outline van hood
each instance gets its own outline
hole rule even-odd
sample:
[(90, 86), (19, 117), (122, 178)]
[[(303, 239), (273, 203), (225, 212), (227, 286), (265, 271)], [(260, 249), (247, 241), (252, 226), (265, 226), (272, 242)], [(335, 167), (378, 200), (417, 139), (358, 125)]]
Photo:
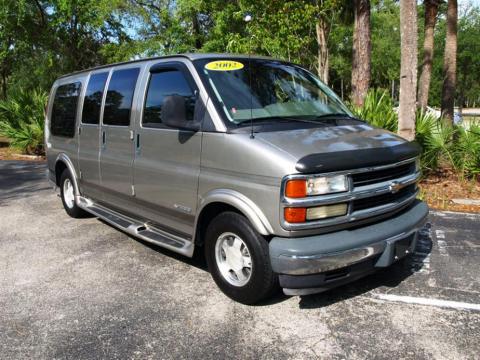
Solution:
[(409, 142), (390, 132), (364, 124), (343, 126), (309, 128), (284, 131), (266, 132), (256, 133), (256, 138), (288, 153), (297, 159), (296, 170), (302, 173), (308, 173), (338, 171), (390, 164), (415, 157), (420, 154), (420, 148), (415, 142)]

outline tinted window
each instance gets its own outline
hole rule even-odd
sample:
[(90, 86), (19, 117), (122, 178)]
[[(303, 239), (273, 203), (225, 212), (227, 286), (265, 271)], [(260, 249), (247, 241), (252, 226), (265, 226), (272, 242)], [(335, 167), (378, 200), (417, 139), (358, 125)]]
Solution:
[(139, 68), (133, 68), (131, 69), (127, 69), (114, 71), (109, 84), (107, 93), (104, 112), (103, 123), (109, 125), (128, 126), (130, 122), (130, 116), (134, 92), (137, 79), (139, 72)]
[(101, 105), (105, 84), (108, 76), (107, 72), (103, 73), (95, 74), (90, 77), (86, 92), (84, 99), (83, 109), (82, 114), (82, 123), (91, 124), (99, 124), (100, 113)]
[(195, 95), (186, 79), (184, 74), (179, 70), (170, 70), (152, 74), (149, 83), (143, 118), (143, 124), (146, 126), (157, 126), (162, 123), (162, 118), (161, 111), (163, 102), (166, 97), (172, 95), (179, 95), (185, 97), (187, 108), (187, 120), (193, 120), (195, 103)]
[(60, 86), (57, 88), (52, 108), (51, 121), (51, 131), (52, 135), (58, 136), (73, 137), (75, 133), (75, 122), (77, 110), (77, 106), (81, 84), (80, 82), (76, 82)]

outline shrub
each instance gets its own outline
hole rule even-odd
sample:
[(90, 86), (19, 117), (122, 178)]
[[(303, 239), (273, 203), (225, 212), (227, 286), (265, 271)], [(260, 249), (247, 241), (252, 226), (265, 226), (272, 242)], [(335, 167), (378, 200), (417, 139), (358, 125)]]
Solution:
[(368, 122), (372, 125), (394, 132), (397, 132), (398, 122), (398, 115), (395, 109), (393, 101), (386, 90), (378, 89), (371, 89), (368, 93), (365, 99), (364, 106), (362, 107), (353, 107), (353, 111), (357, 117)]
[(452, 157), (455, 168), (459, 171), (462, 176), (473, 177), (480, 175), (480, 123), (472, 123), (468, 129), (459, 126), (454, 137), (454, 142), (455, 144)]
[[(422, 147), (421, 164), (424, 173), (436, 170), (440, 167), (451, 167), (462, 177), (476, 178), (480, 173), (480, 122), (474, 123), (467, 129), (461, 126), (447, 126), (433, 114), (418, 112), (416, 118), (416, 140)], [(363, 108), (353, 108), (355, 115), (373, 125), (393, 132), (397, 132), (398, 120), (398, 115), (392, 100), (386, 91), (379, 89), (373, 89), (368, 92)]]
[(416, 140), (422, 147), (421, 163), (423, 171), (426, 172), (438, 169), (439, 165), (443, 163), (453, 164), (453, 144), (452, 139), (455, 132), (454, 127), (446, 126), (433, 115), (426, 113), (418, 112), (416, 119)]
[(44, 143), (44, 111), (48, 96), (43, 90), (36, 90), (28, 91), (22, 90), (11, 94), (6, 100), (0, 101), (0, 135), (7, 137), (10, 141), (10, 146), (28, 154), (40, 154), (44, 152), (43, 141)]

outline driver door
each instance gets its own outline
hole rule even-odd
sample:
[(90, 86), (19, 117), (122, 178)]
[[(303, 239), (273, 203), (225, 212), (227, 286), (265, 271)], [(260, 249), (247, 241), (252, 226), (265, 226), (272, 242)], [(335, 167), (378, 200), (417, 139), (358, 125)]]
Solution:
[(198, 96), (198, 90), (186, 64), (179, 61), (169, 62), (152, 65), (146, 84), (146, 89), (141, 116), (136, 132), (134, 170), (134, 179), (135, 197), (137, 205), (146, 218), (170, 232), (177, 233), (182, 236), (192, 237), (197, 204), (198, 177), (200, 172), (201, 144), (202, 133), (198, 131), (168, 127), (162, 122), (162, 107), (165, 97), (173, 95), (179, 95), (185, 98), (187, 120), (192, 120), (200, 116), (198, 109), (204, 109), (202, 101)]

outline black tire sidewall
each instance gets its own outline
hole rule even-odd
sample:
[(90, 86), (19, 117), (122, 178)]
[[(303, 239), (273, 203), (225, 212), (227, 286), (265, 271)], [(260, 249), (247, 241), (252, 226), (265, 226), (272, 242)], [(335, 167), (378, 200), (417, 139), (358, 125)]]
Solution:
[[(248, 220), (243, 216), (237, 213), (231, 212), (226, 212), (217, 216), (210, 224), (207, 229), (205, 243), (205, 255), (209, 269), (214, 280), (221, 290), (232, 299), (245, 304), (253, 304), (269, 296), (275, 288), (278, 282), (277, 276), (273, 271), (270, 264), (267, 241), (253, 228)], [(234, 286), (227, 282), (221, 274), (216, 263), (215, 252), (215, 244), (220, 234), (230, 232), (239, 236), (244, 242), (249, 250), (252, 261), (252, 273), (248, 283), (240, 287)]]

